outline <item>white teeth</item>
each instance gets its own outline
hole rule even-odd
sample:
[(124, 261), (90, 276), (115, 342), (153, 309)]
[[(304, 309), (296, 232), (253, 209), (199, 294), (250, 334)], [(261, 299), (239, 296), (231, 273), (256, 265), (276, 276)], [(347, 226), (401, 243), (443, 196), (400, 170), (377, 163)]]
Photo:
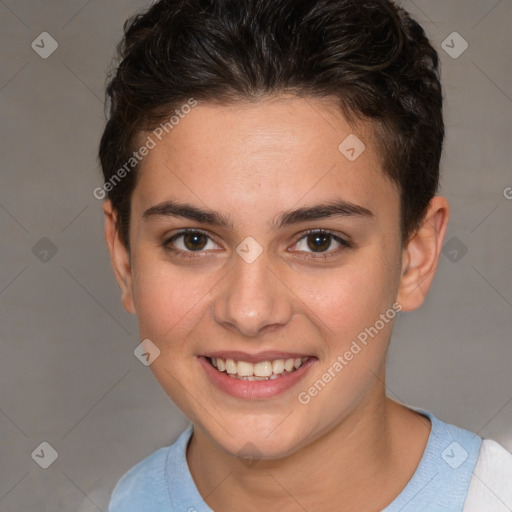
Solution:
[(274, 374), (278, 374), (283, 373), (285, 367), (285, 363), (284, 359), (279, 359), (272, 362), (272, 371)]
[(243, 361), (238, 361), (237, 366), (237, 372), (239, 376), (250, 376), (254, 375), (254, 366), (252, 363)]
[(228, 374), (236, 374), (237, 372), (237, 366), (236, 362), (232, 359), (226, 359), (225, 364), (226, 370)]
[(253, 365), (254, 369), (254, 375), (260, 377), (268, 377), (272, 374), (273, 370), (272, 363), (269, 361), (263, 361)]
[(293, 359), (287, 359), (286, 361), (285, 359), (284, 367), (286, 371), (292, 371), (294, 367), (295, 360)]
[(246, 361), (236, 361), (232, 359), (212, 358), (210, 359), (213, 366), (221, 372), (227, 372), (231, 377), (238, 378), (245, 380), (272, 380), (301, 367), (309, 358), (294, 358), (263, 361), (254, 364)]

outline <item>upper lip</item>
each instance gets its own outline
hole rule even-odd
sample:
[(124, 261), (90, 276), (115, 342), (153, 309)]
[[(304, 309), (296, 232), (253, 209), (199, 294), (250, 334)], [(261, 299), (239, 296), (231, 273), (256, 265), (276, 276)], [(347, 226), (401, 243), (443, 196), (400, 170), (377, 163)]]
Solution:
[(293, 352), (273, 351), (267, 351), (255, 353), (250, 353), (239, 351), (216, 351), (203, 354), (204, 357), (213, 358), (232, 359), (238, 361), (242, 361), (254, 363), (265, 361), (281, 359), (293, 359), (309, 357), (314, 357), (309, 354), (305, 354)]

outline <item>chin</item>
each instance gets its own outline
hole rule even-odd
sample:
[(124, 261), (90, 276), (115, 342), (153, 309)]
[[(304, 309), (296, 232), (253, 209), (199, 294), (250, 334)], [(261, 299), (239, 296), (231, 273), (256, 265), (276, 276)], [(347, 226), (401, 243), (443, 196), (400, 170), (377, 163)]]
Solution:
[(292, 454), (299, 449), (299, 445), (300, 441), (289, 425), (283, 425), (276, 428), (279, 423), (274, 421), (271, 429), (266, 422), (263, 426), (260, 422), (255, 422), (250, 425), (240, 423), (232, 423), (227, 432), (220, 427), (214, 429), (216, 431), (208, 430), (209, 434), (221, 448), (233, 456), (250, 459), (255, 461), (259, 459), (276, 460), (284, 458)]

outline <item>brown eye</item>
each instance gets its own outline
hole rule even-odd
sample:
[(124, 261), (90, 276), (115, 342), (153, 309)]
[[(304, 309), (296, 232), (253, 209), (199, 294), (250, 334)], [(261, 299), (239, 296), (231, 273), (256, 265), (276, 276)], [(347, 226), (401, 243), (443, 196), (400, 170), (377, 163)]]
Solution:
[(210, 236), (200, 231), (191, 229), (179, 232), (164, 242), (163, 245), (167, 250), (173, 251), (179, 253), (191, 253), (195, 252), (197, 253), (206, 252), (202, 250), (215, 249), (219, 249), (218, 245), (214, 243)]
[(322, 252), (330, 248), (331, 243), (332, 235), (326, 234), (321, 234), (315, 233), (307, 236), (308, 247), (312, 250), (316, 252)]
[(191, 251), (200, 250), (204, 248), (207, 243), (208, 237), (201, 233), (197, 232), (190, 232), (183, 235), (183, 242), (186, 248)]
[(310, 257), (315, 257), (315, 254), (325, 259), (328, 256), (334, 256), (347, 248), (351, 248), (351, 244), (342, 238), (330, 232), (322, 230), (315, 230), (304, 233), (303, 236), (296, 242), (293, 251), (305, 253), (305, 256)]

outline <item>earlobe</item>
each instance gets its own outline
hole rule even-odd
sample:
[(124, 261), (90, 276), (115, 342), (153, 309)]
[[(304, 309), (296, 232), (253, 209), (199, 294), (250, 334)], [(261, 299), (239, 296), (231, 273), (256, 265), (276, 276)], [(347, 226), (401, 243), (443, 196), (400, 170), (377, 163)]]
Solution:
[(430, 202), (425, 216), (419, 228), (410, 239), (403, 251), (401, 280), (397, 300), (402, 304), (404, 312), (416, 309), (423, 303), (433, 280), (439, 259), (440, 254), (449, 219), (449, 206), (446, 199), (436, 195)]
[(133, 298), (130, 255), (128, 250), (122, 242), (120, 238), (117, 221), (117, 212), (113, 209), (111, 201), (108, 200), (103, 203), (103, 210), (105, 214), (105, 238), (109, 252), (116, 280), (121, 290), (121, 301), (125, 309), (130, 313), (135, 314), (135, 310)]

